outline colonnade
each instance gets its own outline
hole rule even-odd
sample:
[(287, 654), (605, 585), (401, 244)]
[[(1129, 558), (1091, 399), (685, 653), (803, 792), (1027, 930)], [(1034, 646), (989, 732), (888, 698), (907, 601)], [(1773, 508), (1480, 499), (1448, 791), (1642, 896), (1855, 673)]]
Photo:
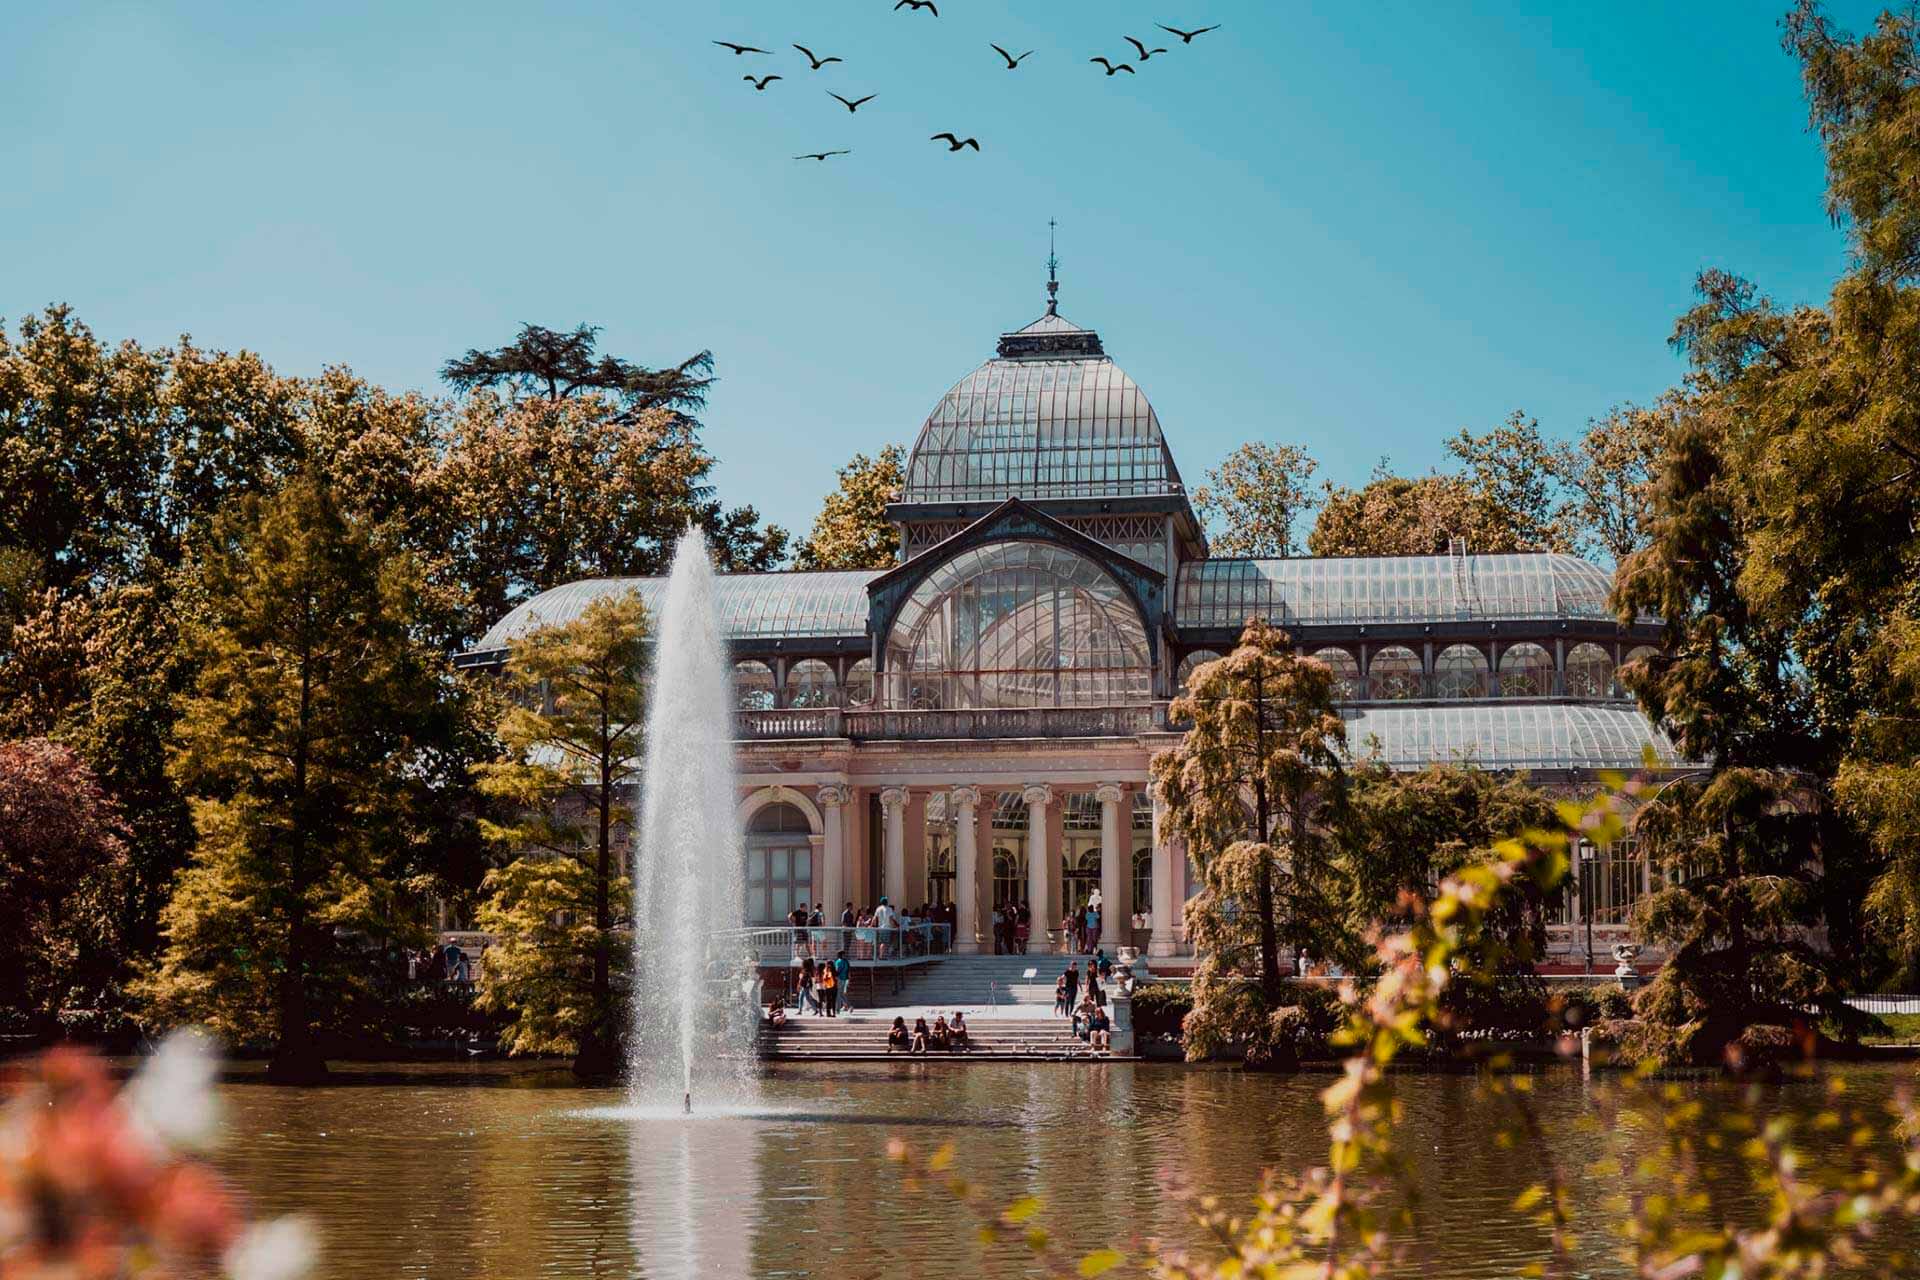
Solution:
[[(963, 783), (919, 791), (944, 794), (953, 830), (953, 864), (956, 953), (976, 953), (992, 947), (991, 933), (982, 904), (983, 852), (979, 829), (983, 804), (990, 807), (999, 788)], [(1053, 901), (1056, 872), (1064, 851), (1054, 810), (1065, 803), (1065, 794), (1050, 783), (1032, 783), (1020, 789), (1027, 811), (1026, 901), (1036, 934), (1057, 928), (1063, 904)], [(1132, 879), (1132, 798), (1139, 784), (1106, 783), (1092, 790), (1100, 806), (1100, 888), (1107, 929), (1126, 924)], [(815, 792), (822, 832), (818, 890), (821, 901), (835, 905), (858, 897), (846, 809), (857, 793), (845, 784), (830, 784)], [(1156, 797), (1152, 803), (1149, 955), (1170, 956), (1179, 952), (1177, 864), (1185, 862), (1183, 853), (1165, 831), (1164, 810)], [(890, 785), (877, 791), (882, 825), (876, 841), (880, 893), (901, 906), (918, 901), (926, 890), (908, 884), (908, 833), (911, 790)], [(1116, 927), (1107, 936), (1125, 936)]]

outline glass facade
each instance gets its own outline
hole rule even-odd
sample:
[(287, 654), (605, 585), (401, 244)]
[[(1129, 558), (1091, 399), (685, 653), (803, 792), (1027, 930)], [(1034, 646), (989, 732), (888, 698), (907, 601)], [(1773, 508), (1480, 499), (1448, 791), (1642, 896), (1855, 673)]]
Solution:
[(900, 610), (886, 643), (888, 705), (917, 709), (949, 709), (1114, 705), (1144, 701), (1151, 696), (1151, 652), (1141, 619), (1124, 588), (1095, 563), (1066, 548), (1047, 543), (1012, 541), (971, 549), (934, 569), (913, 591)]
[[(1073, 358), (997, 358), (982, 365), (949, 390), (926, 420), (909, 459), (903, 501), (910, 503), (1150, 495), (1178, 494), (1183, 489), (1152, 406), (1136, 383), (1107, 357), (1081, 354)], [(1085, 333), (1066, 325), (1061, 333)]]
[(1612, 580), (1600, 567), (1564, 554), (1533, 553), (1500, 555), (1377, 557), (1272, 560), (1214, 559), (1182, 565), (1176, 588), (1176, 619), (1182, 627), (1239, 628), (1256, 615), (1281, 624), (1352, 624), (1485, 618), (1507, 620), (1550, 619), (1613, 619), (1606, 603)]
[(1635, 766), (1644, 746), (1652, 746), (1658, 764), (1673, 768), (1684, 764), (1670, 742), (1636, 708), (1555, 703), (1486, 703), (1429, 706), (1353, 708), (1344, 713), (1350, 752), (1358, 759), (1377, 753), (1391, 767), (1416, 769), (1434, 762), (1461, 762), (1492, 769), (1603, 769)]
[[(736, 640), (858, 636), (865, 632), (868, 613), (868, 583), (880, 575), (870, 570), (723, 575), (715, 579), (715, 600), (726, 633)], [(608, 578), (582, 580), (546, 591), (514, 609), (492, 627), (474, 647), (476, 652), (503, 649), (513, 640), (542, 627), (566, 624), (580, 617), (594, 600), (636, 592), (650, 613), (656, 614), (665, 601), (665, 578)]]

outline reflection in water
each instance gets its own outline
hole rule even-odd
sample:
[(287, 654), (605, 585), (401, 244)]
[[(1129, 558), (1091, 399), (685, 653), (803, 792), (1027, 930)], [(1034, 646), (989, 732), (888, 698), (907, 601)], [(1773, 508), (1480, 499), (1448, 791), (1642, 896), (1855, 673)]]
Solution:
[[(905, 1191), (884, 1153), (891, 1137), (903, 1137), (925, 1153), (952, 1141), (956, 1167), (998, 1203), (1039, 1195), (1046, 1227), (1075, 1249), (1111, 1244), (1134, 1252), (1152, 1240), (1201, 1245), (1178, 1196), (1193, 1191), (1249, 1202), (1265, 1166), (1299, 1170), (1325, 1157), (1319, 1094), (1327, 1076), (1271, 1077), (1134, 1064), (935, 1067), (891, 1064), (769, 1069), (756, 1104), (687, 1120), (671, 1110), (633, 1112), (618, 1091), (553, 1088), (463, 1088), (445, 1083), (294, 1090), (247, 1084), (225, 1086), (235, 1136), (221, 1159), (264, 1212), (308, 1211), (324, 1229), (323, 1276), (648, 1277), (1025, 1275), (1030, 1261), (1017, 1239), (982, 1248), (941, 1190)], [(1465, 1077), (1408, 1075), (1395, 1080), (1407, 1109), (1401, 1147), (1423, 1189), (1418, 1228), (1408, 1240), (1408, 1274), (1436, 1277), (1510, 1276), (1548, 1256), (1545, 1232), (1510, 1209), (1538, 1169), (1490, 1140), (1506, 1116)], [(1571, 1179), (1576, 1210), (1590, 1216), (1618, 1184), (1587, 1171), (1608, 1135), (1579, 1128), (1591, 1100), (1576, 1078), (1561, 1073), (1543, 1084), (1536, 1097)], [(1608, 1234), (1589, 1216), (1580, 1237), (1583, 1275), (1623, 1276)], [(1902, 1065), (1849, 1069), (1855, 1100), (1887, 1097), (1910, 1077)], [(1823, 1106), (1818, 1086), (1789, 1086), (1768, 1091), (1767, 1102), (1813, 1113)], [(1733, 1161), (1702, 1169), (1702, 1179), (1733, 1199), (1751, 1195)], [(1737, 1089), (1690, 1084), (1715, 1110), (1738, 1104)]]

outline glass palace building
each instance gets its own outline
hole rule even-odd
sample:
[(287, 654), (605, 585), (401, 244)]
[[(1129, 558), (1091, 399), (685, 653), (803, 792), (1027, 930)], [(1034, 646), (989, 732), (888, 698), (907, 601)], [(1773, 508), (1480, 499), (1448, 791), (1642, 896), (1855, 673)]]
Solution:
[[(1211, 556), (1154, 408), (1140, 387), (1106, 354), (1099, 334), (1068, 322), (1052, 305), (1038, 321), (1000, 337), (997, 352), (935, 403), (911, 451), (903, 493), (887, 513), (900, 532), (901, 561), (885, 570), (723, 576), (717, 593), (737, 662), (739, 758), (752, 921), (779, 922), (798, 901), (841, 903), (953, 904), (958, 951), (990, 949), (992, 907), (1024, 899), (1049, 927), (1100, 888), (1110, 922), (1134, 921), (1130, 941), (1152, 957), (1185, 955), (1180, 905), (1198, 889), (1198, 875), (1174, 840), (1164, 837), (1147, 784), (1149, 758), (1177, 739), (1166, 709), (1190, 669), (1230, 649), (1249, 616), (1267, 617), (1338, 674), (1352, 753), (1411, 770), (1440, 760), (1529, 773), (1537, 782), (1576, 788), (1604, 769), (1636, 770), (1650, 748), (1661, 768), (1682, 768), (1669, 743), (1626, 697), (1614, 673), (1658, 640), (1656, 619), (1622, 626), (1608, 609), (1609, 573), (1559, 553), (1255, 560)], [(1597, 926), (1615, 937), (1649, 873), (1629, 847), (1594, 855), (1557, 915), (1556, 946), (1578, 953)], [(574, 618), (595, 598), (629, 591), (656, 602), (664, 579), (597, 579), (557, 585), (499, 619), (465, 664), (497, 664), (516, 635)]]

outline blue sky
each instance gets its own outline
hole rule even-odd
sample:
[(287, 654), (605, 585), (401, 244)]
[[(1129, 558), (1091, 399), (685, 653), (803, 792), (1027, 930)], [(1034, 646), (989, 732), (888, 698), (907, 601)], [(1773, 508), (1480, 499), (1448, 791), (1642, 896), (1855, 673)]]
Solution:
[[(705, 420), (724, 496), (802, 531), (848, 455), (911, 439), (938, 396), (1042, 308), (1047, 218), (1059, 219), (1063, 314), (1096, 329), (1153, 400), (1190, 484), (1238, 442), (1256, 438), (1302, 443), (1337, 482), (1359, 482), (1383, 453), (1407, 471), (1439, 463), (1443, 437), (1523, 408), (1563, 435), (1620, 401), (1653, 397), (1682, 371), (1664, 342), (1700, 268), (1726, 266), (1787, 301), (1821, 300), (1845, 253), (1823, 210), (1821, 160), (1776, 23), (1787, 0), (1520, 4), (1321, 0), (940, 0), (941, 16), (890, 10), (888, 0), (623, 0), (617, 3), (82, 4), (13, 0), (0, 17), (0, 317), (68, 300), (104, 338), (253, 348), (286, 373), (342, 363), (389, 387), (431, 389), (447, 355), (508, 340), (520, 322), (604, 325), (604, 349), (656, 364), (711, 347), (721, 376)], [(1110, 80), (1087, 57), (1121, 56), (1158, 21), (1224, 28)], [(952, 156), (926, 136), (951, 128), (984, 148)], [(846, 60), (811, 74), (793, 41)], [(1010, 74), (988, 42), (1037, 52)], [(1835, 2), (1834, 16), (1858, 30), (1875, 8)], [(851, 117), (825, 90), (880, 96)], [(735, 58), (712, 39), (759, 44), (777, 56)], [(789, 156), (841, 146), (855, 152), (822, 165)], [(758, 94), (740, 79), (748, 69), (785, 77)]]

